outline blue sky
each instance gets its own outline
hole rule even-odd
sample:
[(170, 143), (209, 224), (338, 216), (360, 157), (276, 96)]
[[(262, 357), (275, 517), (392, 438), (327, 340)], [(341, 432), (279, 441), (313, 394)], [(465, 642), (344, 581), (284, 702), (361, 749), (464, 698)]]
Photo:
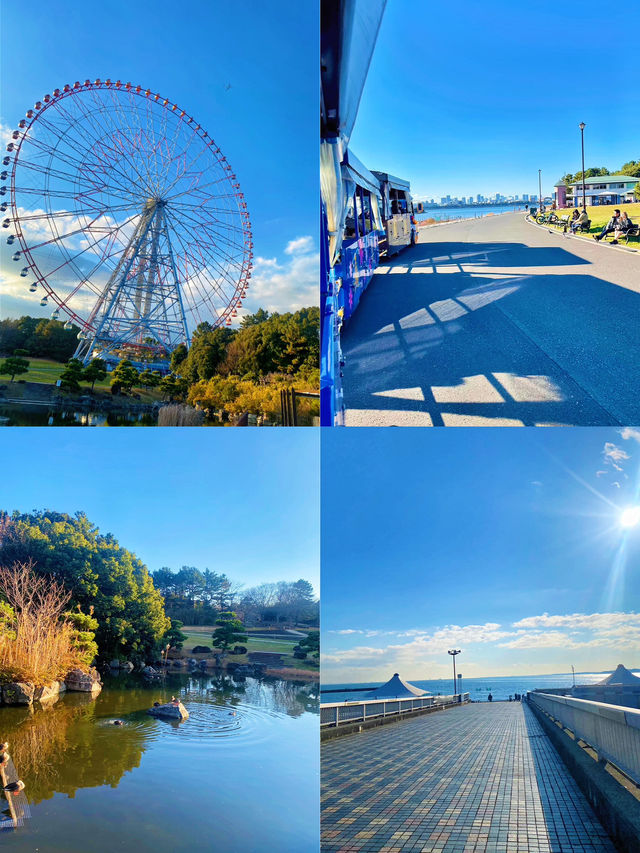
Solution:
[(39, 428), (2, 429), (0, 445), (3, 473), (0, 489), (0, 509), (23, 512), (47, 508), (72, 514), (81, 509), (105, 533), (112, 532), (122, 545), (133, 551), (153, 570), (165, 566), (175, 569), (188, 565), (220, 571), (248, 587), (265, 581), (309, 579), (318, 591), (319, 559), (319, 430), (306, 430), (86, 429), (60, 428), (43, 431)]
[(455, 430), (383, 429), (324, 431), (322, 447), (322, 522), (323, 680), (328, 683), (385, 680), (396, 670), (408, 678), (436, 678), (450, 675), (449, 647), (461, 648), (466, 676), (533, 674), (591, 669), (602, 670), (620, 663), (640, 667), (640, 526), (625, 531), (619, 520), (624, 507), (640, 503), (640, 429), (460, 429)]
[(510, 0), (488, 0), (482, 3), (417, 3), (412, 0), (388, 0), (352, 139), (353, 150), (370, 169), (387, 171), (410, 180), (415, 196), (439, 198), (443, 196), (538, 193), (538, 168), (542, 169), (543, 193), (549, 194), (561, 175), (581, 169), (579, 122), (585, 121), (585, 166), (606, 166), (612, 172), (630, 159), (639, 159), (640, 112), (632, 81), (638, 76), (628, 6), (587, 1), (576, 5), (544, 0), (534, 3), (515, 3)]
[[(150, 87), (174, 101), (196, 118), (218, 144), (236, 172), (247, 201), (253, 227), (255, 272), (245, 306), (252, 311), (261, 306), (282, 310), (318, 303), (317, 228), (319, 202), (317, 141), (318, 103), (318, 0), (270, 0), (269, 4), (254, 0), (236, 4), (213, 0), (192, 0), (185, 11), (167, 0), (145, 0), (134, 4), (121, 0), (111, 0), (97, 9), (62, 0), (53, 6), (46, 0), (31, 0), (27, 10), (19, 4), (2, 5), (2, 90), (0, 124), (11, 131), (35, 101), (59, 86), (78, 80), (113, 77)], [(26, 293), (26, 301), (6, 296), (0, 313), (4, 316), (25, 313), (47, 316), (51, 313)]]

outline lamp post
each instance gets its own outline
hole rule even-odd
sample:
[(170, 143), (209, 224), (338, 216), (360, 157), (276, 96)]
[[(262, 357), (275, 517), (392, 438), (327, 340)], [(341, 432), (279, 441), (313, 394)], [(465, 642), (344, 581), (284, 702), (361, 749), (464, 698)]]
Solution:
[(586, 213), (586, 198), (585, 177), (584, 154), (584, 132), (585, 124), (586, 123), (582, 122), (578, 125), (581, 131), (581, 140), (582, 162), (582, 177), (583, 199), (583, 209)]
[(543, 209), (542, 197), (541, 184), (541, 169), (538, 170), (539, 174), (539, 207), (542, 213)]
[(453, 693), (456, 695), (457, 684), (455, 659), (457, 655), (461, 653), (461, 650), (457, 650), (453, 649), (454, 650), (448, 650), (448, 654), (452, 656), (453, 660), (453, 683), (454, 689)]

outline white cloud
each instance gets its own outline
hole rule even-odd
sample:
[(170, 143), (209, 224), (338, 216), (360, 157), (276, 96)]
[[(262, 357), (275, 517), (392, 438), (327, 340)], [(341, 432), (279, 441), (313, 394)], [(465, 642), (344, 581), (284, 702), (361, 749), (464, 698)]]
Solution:
[(619, 471), (623, 470), (620, 463), (630, 458), (630, 455), (621, 448), (611, 442), (606, 442), (602, 452), (605, 464), (611, 465), (615, 470)]
[(0, 120), (0, 143), (3, 143), (3, 148), (11, 139), (11, 135), (14, 129), (2, 120)]
[(240, 313), (241, 316), (261, 308), (273, 312), (288, 312), (319, 304), (319, 254), (315, 252), (309, 253), (309, 249), (313, 249), (312, 237), (303, 237), (289, 242), (284, 251), (289, 257), (283, 263), (274, 258), (256, 257), (247, 298)]
[[(413, 629), (395, 635), (411, 637), (408, 642), (377, 646), (356, 646), (343, 650), (328, 647), (330, 642), (324, 642), (323, 664), (329, 665), (331, 672), (338, 671), (347, 679), (362, 678), (366, 669), (371, 669), (378, 660), (375, 678), (380, 678), (381, 666), (390, 671), (427, 670), (434, 678), (450, 648), (460, 648), (466, 655), (470, 667), (476, 667), (479, 660), (488, 660), (494, 654), (501, 656), (501, 668), (511, 666), (505, 655), (514, 650), (545, 650), (553, 658), (553, 652), (563, 653), (569, 650), (599, 649), (608, 658), (616, 649), (640, 653), (640, 613), (605, 613), (541, 614), (524, 618), (505, 626), (492, 622), (462, 626), (452, 625), (433, 630)], [(332, 633), (346, 635), (368, 634), (366, 629), (346, 629)], [(523, 665), (516, 660), (512, 663), (515, 668)], [(482, 644), (483, 650), (475, 649)]]
[(290, 241), (289, 242), (284, 250), (286, 255), (297, 255), (311, 252), (314, 248), (313, 236), (306, 235), (308, 236), (303, 236)]
[(623, 439), (626, 440), (632, 439), (639, 443), (640, 443), (640, 429), (631, 427), (626, 427), (620, 430), (620, 434)]
[(561, 627), (579, 629), (603, 630), (616, 626), (636, 626), (640, 629), (640, 613), (612, 612), (614, 613), (596, 613), (590, 614), (578, 613), (558, 615), (550, 615), (546, 613), (537, 616), (527, 617), (513, 623), (513, 628), (540, 628)]

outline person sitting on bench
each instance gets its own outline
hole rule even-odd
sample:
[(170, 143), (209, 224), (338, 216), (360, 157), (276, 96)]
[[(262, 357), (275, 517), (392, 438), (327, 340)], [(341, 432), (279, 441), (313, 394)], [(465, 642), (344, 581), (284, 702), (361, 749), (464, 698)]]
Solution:
[(579, 230), (589, 221), (588, 216), (584, 208), (580, 214), (576, 216), (577, 212), (578, 214), (577, 208), (574, 212), (574, 217), (570, 223), (571, 231), (575, 234)]
[(625, 210), (621, 215), (616, 226), (614, 233), (614, 239), (611, 244), (617, 244), (620, 237), (624, 235), (629, 231), (633, 224)]
[(607, 234), (615, 232), (618, 222), (620, 218), (620, 209), (615, 209), (613, 217), (609, 221), (606, 226), (604, 226), (600, 234), (595, 237), (596, 241), (603, 239)]

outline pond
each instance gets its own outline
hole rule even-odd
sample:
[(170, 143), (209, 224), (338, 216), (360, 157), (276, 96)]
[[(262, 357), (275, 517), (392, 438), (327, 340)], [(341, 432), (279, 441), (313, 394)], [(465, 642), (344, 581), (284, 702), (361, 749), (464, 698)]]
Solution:
[(157, 422), (157, 415), (149, 413), (128, 412), (104, 412), (55, 408), (48, 406), (22, 404), (0, 404), (0, 425), (7, 426), (155, 426)]
[[(170, 675), (163, 683), (148, 687), (133, 677), (105, 680), (105, 688), (95, 701), (80, 693), (68, 694), (46, 709), (0, 708), (0, 738), (9, 741), (9, 752), (25, 788), (31, 814), (20, 827), (0, 831), (0, 844), (5, 851), (56, 853), (111, 853), (115, 850), (160, 853), (182, 851), (224, 851), (230, 853), (269, 851), (300, 853), (319, 850), (319, 727), (317, 689), (286, 681)], [(167, 702), (174, 695), (182, 699), (191, 717), (183, 722), (159, 720), (145, 713), (154, 701)], [(0, 796), (0, 820), (9, 816), (8, 802)]]

